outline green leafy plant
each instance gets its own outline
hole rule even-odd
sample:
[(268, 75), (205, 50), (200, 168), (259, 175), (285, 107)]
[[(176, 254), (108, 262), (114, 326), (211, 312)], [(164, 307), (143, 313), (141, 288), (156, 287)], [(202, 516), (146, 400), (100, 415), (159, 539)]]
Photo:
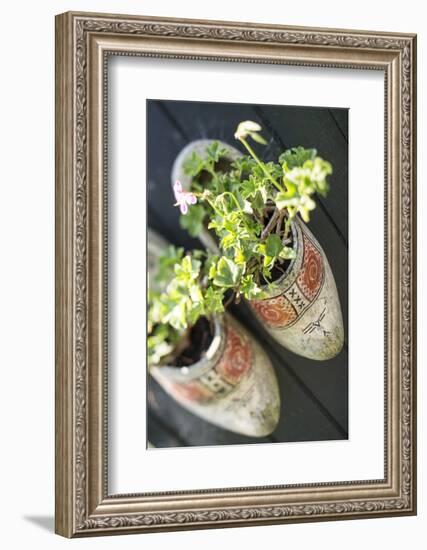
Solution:
[[(316, 206), (314, 195), (326, 196), (330, 187), (327, 178), (332, 172), (332, 165), (318, 156), (316, 150), (298, 147), (283, 151), (276, 163), (262, 161), (251, 146), (250, 139), (261, 144), (267, 143), (260, 133), (261, 127), (254, 121), (243, 121), (237, 127), (235, 137), (249, 153), (231, 162), (225, 163), (228, 152), (217, 142), (210, 143), (203, 158), (195, 152), (187, 159), (183, 169), (192, 179), (192, 187), (188, 192), (192, 202), (186, 214), (181, 216), (181, 226), (187, 229), (192, 236), (197, 236), (204, 226), (210, 228), (216, 235), (222, 256), (212, 263), (209, 275), (215, 286), (233, 290), (238, 301), (242, 295), (248, 299), (262, 297), (264, 289), (274, 284), (274, 280), (285, 272), (287, 262), (295, 256), (292, 239), (291, 224), (298, 214), (307, 223), (310, 219), (310, 213)], [(220, 169), (221, 162), (227, 166), (226, 170)]]
[(164, 288), (163, 292), (149, 289), (148, 322), (148, 356), (150, 366), (172, 363), (189, 344), (192, 329), (202, 317), (212, 321), (213, 316), (223, 312), (233, 298), (237, 303), (242, 296), (249, 300), (263, 297), (280, 275), (284, 273), (288, 262), (295, 257), (292, 238), (291, 225), (297, 214), (307, 223), (316, 204), (313, 197), (316, 193), (325, 196), (329, 188), (327, 178), (332, 172), (331, 164), (317, 156), (316, 150), (298, 147), (283, 151), (276, 163), (261, 161), (250, 144), (249, 139), (264, 145), (265, 141), (260, 134), (261, 127), (251, 120), (239, 123), (235, 136), (249, 153), (231, 162), (227, 157), (228, 153), (218, 142), (212, 142), (206, 149), (204, 158), (194, 152), (185, 162), (184, 170), (192, 179), (191, 190), (184, 190), (178, 180), (174, 186), (176, 204), (181, 210), (180, 224), (193, 236), (197, 236), (204, 227), (211, 229), (216, 235), (221, 253), (216, 255), (198, 250), (185, 254), (182, 248), (169, 247), (159, 258), (156, 280), (156, 288)]
[(191, 330), (202, 316), (211, 319), (214, 315), (224, 311), (223, 299), (226, 289), (216, 285), (208, 275), (212, 265), (218, 261), (216, 257), (204, 252), (196, 250), (184, 255), (183, 249), (170, 246), (159, 258), (156, 279), (156, 288), (164, 288), (163, 291), (149, 289), (148, 302), (148, 361), (150, 365), (157, 364), (164, 364), (177, 357), (189, 342)]

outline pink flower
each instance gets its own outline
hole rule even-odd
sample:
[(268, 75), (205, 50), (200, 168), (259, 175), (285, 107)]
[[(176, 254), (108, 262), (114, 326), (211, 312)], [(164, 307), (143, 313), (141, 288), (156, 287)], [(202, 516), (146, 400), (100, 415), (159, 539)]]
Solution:
[(183, 215), (187, 214), (188, 210), (188, 205), (196, 204), (197, 200), (196, 196), (192, 192), (183, 191), (181, 182), (177, 180), (174, 185), (173, 189), (176, 201), (175, 206), (180, 206), (180, 210)]

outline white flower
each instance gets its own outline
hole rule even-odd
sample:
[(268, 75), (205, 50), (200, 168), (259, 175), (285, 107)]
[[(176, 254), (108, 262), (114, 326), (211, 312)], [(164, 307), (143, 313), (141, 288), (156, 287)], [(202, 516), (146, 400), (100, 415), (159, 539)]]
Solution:
[(239, 124), (234, 135), (234, 137), (238, 140), (244, 139), (249, 136), (256, 141), (261, 144), (265, 144), (266, 142), (262, 136), (258, 134), (262, 129), (260, 125), (253, 121), (247, 120), (239, 123)]

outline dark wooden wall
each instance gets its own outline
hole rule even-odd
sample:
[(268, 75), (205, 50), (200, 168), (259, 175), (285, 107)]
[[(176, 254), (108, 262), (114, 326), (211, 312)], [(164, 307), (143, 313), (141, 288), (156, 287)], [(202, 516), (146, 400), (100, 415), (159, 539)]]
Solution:
[[(326, 253), (336, 280), (344, 318), (346, 337), (348, 333), (348, 114), (346, 109), (260, 105), (148, 100), (147, 105), (147, 168), (148, 224), (172, 243), (190, 249), (202, 246), (197, 240), (192, 239), (179, 227), (179, 209), (173, 206), (174, 198), (171, 189), (171, 170), (173, 162), (180, 150), (192, 140), (204, 138), (222, 140), (236, 146), (233, 135), (238, 122), (247, 119), (259, 122), (263, 128), (263, 134), (269, 141), (267, 146), (258, 146), (257, 150), (264, 159), (275, 160), (283, 149), (299, 145), (316, 148), (319, 155), (333, 163), (334, 173), (330, 179), (331, 191), (326, 199), (318, 199), (318, 205), (311, 218), (310, 227)], [(342, 352), (332, 360), (320, 362), (305, 359), (282, 348), (266, 332), (243, 303), (231, 310), (257, 338), (271, 358), (279, 381), (282, 406), (280, 423), (274, 433), (266, 438), (252, 438), (238, 435), (216, 427), (187, 412), (168, 396), (152, 378), (148, 376), (148, 439), (157, 447), (348, 439), (348, 346), (347, 337)]]

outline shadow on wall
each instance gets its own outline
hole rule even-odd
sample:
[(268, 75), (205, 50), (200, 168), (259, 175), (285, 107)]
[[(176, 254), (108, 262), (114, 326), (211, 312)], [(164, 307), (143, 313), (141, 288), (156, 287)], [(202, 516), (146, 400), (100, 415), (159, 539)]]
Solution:
[(23, 516), (23, 519), (39, 527), (44, 530), (54, 533), (54, 517), (52, 516)]

